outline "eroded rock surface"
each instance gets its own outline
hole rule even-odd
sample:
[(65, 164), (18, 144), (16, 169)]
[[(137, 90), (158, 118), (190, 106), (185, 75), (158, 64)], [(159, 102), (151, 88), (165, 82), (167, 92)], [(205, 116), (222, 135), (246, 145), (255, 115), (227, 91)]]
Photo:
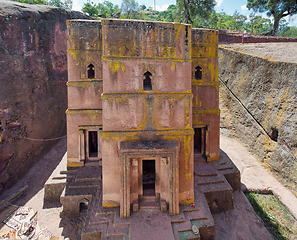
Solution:
[(297, 117), (296, 111), (297, 105), (297, 99), (296, 95), (297, 87), (297, 76), (296, 51), (297, 43), (272, 43), (268, 44), (230, 45), (220, 47), (219, 70), (219, 75), (221, 79), (220, 94), (221, 124), (222, 132), (230, 136), (234, 136), (240, 139), (245, 145), (249, 151), (253, 153), (262, 164), (270, 171), (286, 186), (287, 186), (296, 193), (297, 189), (297, 137), (296, 133)]
[(87, 18), (81, 12), (69, 11), (54, 7), (42, 5), (30, 5), (9, 1), (1, 1), (0, 8), (0, 115), (1, 122), (0, 135), (0, 191), (4, 188), (10, 186), (27, 172), (37, 158), (49, 150), (55, 141), (42, 141), (30, 139), (51, 139), (60, 137), (66, 134), (65, 111), (67, 107), (66, 85), (67, 79), (66, 38), (66, 19)]

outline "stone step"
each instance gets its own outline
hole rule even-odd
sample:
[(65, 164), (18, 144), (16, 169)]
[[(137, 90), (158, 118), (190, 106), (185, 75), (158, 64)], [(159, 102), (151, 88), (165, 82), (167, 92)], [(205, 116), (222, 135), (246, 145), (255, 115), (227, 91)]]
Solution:
[(159, 201), (159, 197), (157, 196), (139, 196), (139, 201), (154, 202)]
[(110, 224), (107, 230), (107, 235), (108, 239), (128, 239), (126, 240), (130, 239), (130, 224), (122, 224), (112, 225)]
[(158, 202), (154, 202), (140, 201), (139, 208), (141, 210), (147, 209), (156, 210), (160, 210), (160, 203)]
[(190, 221), (182, 221), (184, 222), (180, 222), (174, 223), (178, 225), (178, 232), (184, 232), (191, 231), (192, 226)]
[(124, 236), (125, 235), (107, 235), (107, 240), (121, 240), (125, 239)]
[(218, 174), (218, 170), (214, 167), (208, 163), (206, 162), (195, 162), (194, 167), (194, 174), (197, 176), (202, 176), (200, 177), (207, 176), (217, 176)]
[(188, 240), (192, 239), (194, 240), (198, 240), (202, 239), (200, 237), (199, 230), (197, 226), (193, 228), (194, 229), (197, 231), (195, 235), (192, 229), (192, 228), (192, 223), (189, 221), (174, 221), (172, 222), (171, 222), (174, 235), (175, 239), (178, 240)]
[(223, 183), (227, 180), (222, 176), (224, 175), (216, 175), (214, 176), (206, 176), (202, 177), (198, 176), (196, 177), (197, 183), (196, 181), (197, 185), (205, 185), (214, 184)]
[(159, 210), (161, 209), (160, 202), (160, 198), (157, 196), (140, 196), (138, 200), (140, 210), (143, 209)]
[(81, 186), (74, 187), (76, 186), (70, 187), (66, 186), (66, 189), (65, 196), (74, 196), (93, 195), (93, 196), (95, 195), (97, 191), (98, 185), (97, 186), (93, 185), (89, 185), (91, 186), (87, 186), (79, 187)]
[(239, 191), (241, 187), (240, 172), (233, 162), (224, 160), (220, 160), (212, 162), (212, 164), (220, 173), (224, 175), (228, 182), (232, 187), (234, 191)]
[(209, 207), (212, 213), (217, 213), (233, 209), (234, 208), (233, 201), (233, 190), (229, 183), (228, 183), (226, 179), (224, 182), (220, 183), (204, 185), (198, 185), (199, 190), (204, 194), (207, 200), (208, 204)]
[(61, 173), (60, 174), (70, 175), (74, 175), (79, 171), (77, 170), (64, 170), (59, 172)]
[(102, 160), (89, 160), (85, 162), (85, 166), (89, 167), (92, 166), (102, 166)]
[(76, 175), (76, 179), (94, 178), (101, 178), (102, 168), (102, 167), (98, 165), (99, 166), (87, 166), (81, 167), (79, 171), (78, 171)]
[(200, 155), (194, 155), (194, 162), (205, 162), (206, 161), (205, 157), (204, 157)]
[(77, 178), (76, 177), (75, 182), (89, 182), (98, 181), (102, 181), (102, 179), (100, 178)]
[(68, 184), (68, 188), (70, 189), (79, 188), (90, 188), (95, 187), (95, 188), (99, 186), (101, 184), (101, 180), (96, 180), (98, 181), (73, 181)]
[[(97, 239), (104, 240), (102, 239), (107, 239), (107, 234), (108, 224), (101, 224), (99, 225), (86, 225), (82, 233), (81, 239), (84, 240)], [(96, 236), (100, 236), (99, 238)]]

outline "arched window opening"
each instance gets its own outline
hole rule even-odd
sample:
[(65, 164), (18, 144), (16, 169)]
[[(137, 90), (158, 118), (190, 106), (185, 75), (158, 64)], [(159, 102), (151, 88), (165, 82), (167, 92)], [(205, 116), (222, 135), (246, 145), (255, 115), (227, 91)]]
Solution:
[(143, 78), (143, 89), (146, 90), (152, 90), (152, 83), (151, 78), (152, 74), (148, 71), (144, 73)]
[(92, 64), (88, 65), (87, 70), (87, 75), (89, 79), (94, 79), (95, 77), (95, 73), (94, 66), (95, 65)]
[(195, 69), (195, 79), (197, 80), (201, 80), (202, 78), (202, 68), (198, 65)]
[(79, 211), (80, 213), (84, 213), (87, 212), (89, 205), (89, 201), (87, 199), (83, 199), (79, 204)]

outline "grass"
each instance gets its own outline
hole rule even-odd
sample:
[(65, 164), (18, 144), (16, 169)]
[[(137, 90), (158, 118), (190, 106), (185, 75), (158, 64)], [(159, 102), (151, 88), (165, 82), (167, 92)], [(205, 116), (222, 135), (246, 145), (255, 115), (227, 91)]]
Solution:
[(265, 226), (269, 232), (273, 235), (275, 239), (280, 240), (297, 240), (297, 222), (284, 205), (274, 196), (270, 194), (247, 193), (246, 196), (249, 201), (257, 214), (262, 220)]

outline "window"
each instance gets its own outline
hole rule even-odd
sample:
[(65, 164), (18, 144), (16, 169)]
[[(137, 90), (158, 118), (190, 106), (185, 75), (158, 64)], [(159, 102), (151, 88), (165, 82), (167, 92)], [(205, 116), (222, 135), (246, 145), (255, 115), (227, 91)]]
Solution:
[(87, 70), (87, 78), (92, 79), (96, 78), (95, 77), (95, 73), (94, 66), (95, 65), (92, 64), (88, 65)]
[(87, 212), (89, 205), (89, 201), (86, 199), (82, 199), (84, 200), (80, 201), (79, 206), (79, 211), (80, 213), (84, 213)]
[(198, 65), (195, 69), (195, 79), (197, 80), (201, 80), (202, 78), (202, 68)]
[(148, 71), (144, 73), (143, 78), (143, 89), (146, 90), (152, 90), (152, 83), (151, 78), (152, 74)]

